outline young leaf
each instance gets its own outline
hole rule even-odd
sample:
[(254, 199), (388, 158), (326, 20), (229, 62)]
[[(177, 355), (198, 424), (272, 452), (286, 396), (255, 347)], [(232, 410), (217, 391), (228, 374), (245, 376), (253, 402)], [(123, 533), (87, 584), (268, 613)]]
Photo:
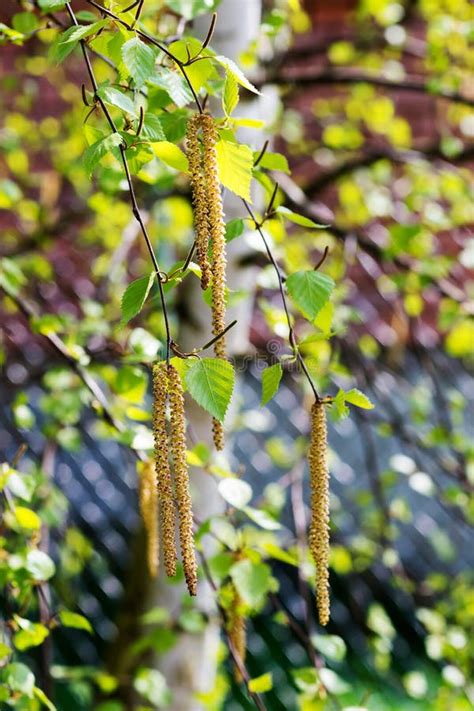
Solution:
[(182, 108), (188, 104), (194, 99), (191, 91), (181, 74), (174, 70), (160, 67), (151, 78), (150, 80), (153, 85), (164, 89), (178, 108)]
[(142, 136), (154, 142), (164, 141), (166, 138), (160, 121), (158, 117), (151, 113), (146, 113), (144, 119), (141, 135)]
[(352, 389), (345, 393), (345, 401), (360, 408), (365, 409), (373, 409), (374, 405), (366, 395), (357, 389)]
[(289, 276), (286, 281), (286, 286), (291, 297), (302, 312), (308, 319), (313, 320), (328, 300), (335, 285), (331, 277), (316, 271), (300, 271)]
[(155, 275), (152, 271), (148, 276), (137, 279), (129, 284), (123, 295), (121, 303), (121, 326), (127, 323), (141, 311), (152, 286)]
[(89, 621), (83, 616), (77, 613), (69, 611), (64, 610), (64, 611), (59, 612), (59, 618), (61, 623), (64, 627), (68, 627), (83, 630), (93, 634), (93, 630), (91, 625)]
[(252, 607), (259, 607), (265, 600), (266, 595), (270, 588), (271, 582), (271, 572), (269, 566), (263, 563), (255, 563), (247, 559), (248, 560), (242, 560), (232, 566), (230, 574), (239, 594), (245, 602)]
[(253, 157), (253, 152), (248, 146), (239, 144), (224, 140), (219, 140), (216, 145), (218, 167), (220, 180), (224, 186), (241, 197), (249, 201), (251, 200), (250, 189), (252, 177)]
[(245, 88), (254, 93), (261, 94), (245, 76), (238, 66), (230, 59), (224, 56), (220, 55), (216, 55), (215, 60), (225, 68), (227, 74), (231, 74), (239, 84), (240, 84)]
[(62, 40), (62, 44), (71, 43), (76, 43), (94, 34), (108, 23), (108, 20), (104, 19), (93, 23), (88, 25), (75, 26), (72, 33), (68, 33), (67, 37)]
[(155, 55), (154, 51), (137, 37), (128, 41), (124, 44), (121, 51), (123, 61), (126, 67), (138, 88), (142, 87), (145, 82), (150, 78), (153, 73), (155, 64)]
[(239, 94), (238, 83), (234, 75), (226, 71), (226, 76), (222, 100), (223, 104), (223, 108), (226, 115), (229, 116), (234, 112), (239, 100)]
[(241, 218), (237, 218), (229, 221), (226, 225), (225, 239), (229, 242), (238, 237), (244, 232), (245, 226), (244, 222)]
[[(187, 66), (186, 71), (189, 81), (197, 93), (210, 77), (219, 78), (210, 55), (210, 50), (208, 47), (205, 52), (200, 54), (200, 60)], [(194, 57), (200, 52), (202, 44), (198, 39), (191, 37), (187, 37), (184, 39), (178, 40), (169, 45), (169, 51), (181, 61), (186, 62), (189, 56)], [(205, 59), (208, 55), (210, 59)]]
[(185, 379), (187, 387), (191, 395), (196, 401), (200, 405), (219, 421), (223, 421), (232, 396), (235, 375), (232, 365), (224, 360), (213, 358), (203, 358), (197, 360), (195, 364), (186, 372)]
[(67, 0), (38, 0), (39, 8), (45, 12), (49, 12), (58, 10), (65, 6)]
[(155, 155), (162, 161), (178, 171), (187, 172), (188, 168), (188, 161), (186, 156), (180, 148), (173, 143), (166, 141), (152, 143), (152, 148)]
[(283, 372), (282, 367), (279, 362), (266, 368), (262, 373), (262, 388), (261, 405), (264, 406), (272, 399), (278, 390)]
[(261, 694), (270, 691), (273, 687), (273, 678), (271, 672), (268, 672), (260, 676), (249, 680), (248, 687), (250, 692)]
[(310, 228), (318, 228), (323, 229), (328, 227), (330, 225), (319, 224), (308, 218), (292, 211), (284, 206), (279, 206), (276, 210), (277, 213), (283, 215), (284, 218), (298, 225)]
[(83, 156), (83, 160), (85, 168), (88, 174), (91, 175), (95, 168), (105, 155), (106, 155), (121, 144), (123, 140), (118, 132), (110, 134), (110, 135), (100, 139), (87, 148)]
[(336, 415), (336, 419), (338, 418), (342, 419), (346, 418), (349, 414), (349, 409), (345, 403), (345, 394), (344, 390), (340, 389), (334, 399), (333, 403), (335, 410)]
[[(263, 156), (259, 161), (258, 166), (270, 170), (274, 170), (282, 172), (289, 173), (290, 171), (287, 159), (285, 156), (279, 153), (265, 152)], [(258, 152), (254, 152), (254, 159), (256, 160), (260, 153)]]
[(138, 114), (134, 104), (130, 97), (128, 96), (122, 91), (113, 87), (109, 86), (99, 88), (97, 92), (98, 96), (103, 99), (104, 102), (112, 105), (134, 116)]
[(235, 508), (240, 509), (244, 508), (250, 501), (252, 497), (252, 488), (246, 482), (236, 478), (226, 478), (221, 481), (218, 486), (218, 490), (225, 501)]

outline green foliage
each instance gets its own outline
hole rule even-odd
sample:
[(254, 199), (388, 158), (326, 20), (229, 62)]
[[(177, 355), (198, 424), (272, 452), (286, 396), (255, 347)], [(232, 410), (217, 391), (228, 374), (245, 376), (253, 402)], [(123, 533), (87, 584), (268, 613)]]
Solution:
[(335, 285), (333, 280), (326, 275), (315, 271), (301, 271), (290, 275), (286, 281), (286, 286), (290, 295), (293, 299), (301, 311), (308, 319), (313, 320), (324, 306), (330, 297)]
[(231, 399), (234, 385), (234, 370), (231, 364), (220, 359), (200, 358), (186, 371), (185, 380), (188, 390), (197, 403), (219, 421), (223, 421)]
[(278, 363), (266, 368), (262, 373), (262, 388), (261, 405), (264, 406), (274, 397), (278, 390), (283, 373), (282, 366)]

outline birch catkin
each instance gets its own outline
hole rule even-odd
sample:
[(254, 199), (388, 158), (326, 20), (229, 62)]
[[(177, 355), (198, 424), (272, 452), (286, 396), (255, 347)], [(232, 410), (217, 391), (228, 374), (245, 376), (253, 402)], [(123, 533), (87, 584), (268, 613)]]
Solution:
[(197, 568), (194, 544), (192, 504), (189, 488), (189, 481), (186, 444), (186, 432), (184, 402), (184, 398), (181, 380), (178, 372), (173, 365), (168, 365), (168, 380), (170, 404), (170, 417), (171, 421), (170, 440), (174, 471), (175, 489), (179, 518), (179, 531), (182, 561), (185, 578), (190, 595), (195, 596), (197, 592)]
[(155, 463), (159, 504), (159, 514), (163, 555), (166, 574), (171, 577), (176, 576), (175, 508), (169, 459), (168, 435), (166, 425), (166, 409), (168, 397), (168, 374), (165, 364), (154, 364), (153, 369), (153, 428), (155, 451)]
[(199, 132), (201, 121), (201, 114), (195, 114), (187, 123), (186, 148), (191, 178), (192, 197), (194, 213), (196, 256), (197, 262), (201, 269), (201, 289), (207, 289), (210, 283), (211, 269), (208, 257), (209, 245), (209, 227), (208, 204), (205, 175), (204, 177), (202, 155), (199, 137)]
[(316, 594), (319, 619), (321, 625), (326, 625), (329, 620), (330, 611), (329, 592), (329, 478), (327, 451), (327, 430), (325, 406), (322, 402), (315, 402), (312, 407), (311, 414), (311, 440), (308, 458), (310, 470), (311, 500), (311, 521), (309, 533), (309, 547), (316, 565)]
[(140, 511), (146, 535), (147, 551), (147, 562), (150, 575), (153, 578), (157, 576), (159, 567), (159, 542), (158, 519), (158, 497), (157, 480), (153, 461), (149, 460), (143, 464), (139, 480), (139, 503)]
[[(245, 663), (247, 638), (245, 617), (242, 612), (242, 601), (239, 594), (233, 585), (233, 600), (227, 615), (227, 633), (235, 655), (243, 666)], [(238, 665), (234, 663), (234, 678), (237, 683), (242, 683), (242, 675)]]
[[(202, 115), (200, 119), (202, 127), (204, 157), (203, 161), (208, 205), (209, 228), (212, 248), (212, 284), (211, 288), (212, 298), (212, 329), (215, 336), (219, 335), (225, 329), (226, 313), (226, 255), (225, 226), (220, 183), (218, 172), (216, 147), (217, 137), (217, 132), (213, 118), (208, 115)], [(224, 436), (223, 427), (220, 421), (213, 419), (213, 433), (216, 449), (222, 450), (224, 446)], [(221, 337), (215, 342), (214, 349), (216, 357), (226, 359), (226, 345), (225, 338)]]

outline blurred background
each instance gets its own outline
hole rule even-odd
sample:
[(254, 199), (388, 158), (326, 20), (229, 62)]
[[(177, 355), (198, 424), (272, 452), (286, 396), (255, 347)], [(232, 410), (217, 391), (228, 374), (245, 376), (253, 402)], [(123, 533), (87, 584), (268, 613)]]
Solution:
[[(225, 457), (212, 464), (200, 414), (190, 409), (191, 461), (200, 519), (222, 514), (224, 503), (214, 491), (217, 468), (241, 473), (253, 490), (256, 511), (282, 526), (275, 534), (267, 520), (243, 521), (237, 511), (230, 520), (268, 538), (268, 562), (278, 585), (248, 622), (248, 668), (251, 678), (272, 672), (272, 688), (263, 695), (270, 711), (336, 709), (467, 711), (473, 707), (472, 662), (473, 597), (472, 593), (473, 365), (474, 325), (472, 269), (474, 265), (472, 169), (474, 162), (473, 14), (469, 0), (295, 0), (267, 2), (224, 0), (219, 7), (215, 43), (240, 62), (265, 98), (242, 97), (243, 114), (267, 118), (273, 149), (285, 155), (289, 164), (267, 165), (277, 176), (287, 206), (329, 228), (315, 232), (296, 226), (288, 236), (275, 229), (271, 238), (287, 273), (312, 264), (329, 248), (325, 269), (339, 285), (330, 311), (321, 317), (316, 331), (333, 335), (327, 342), (302, 323), (299, 328), (303, 351), (322, 390), (335, 395), (338, 387), (359, 387), (376, 406), (330, 422), (332, 618), (325, 634), (317, 627), (309, 562), (293, 555), (304, 546), (308, 496), (305, 458), (310, 400), (297, 373), (288, 368), (277, 396), (265, 409), (260, 407), (261, 365), (287, 352), (283, 313), (273, 276), (252, 232), (230, 244), (232, 306), (240, 321), (231, 343), (238, 379)], [(86, 145), (81, 126), (87, 111), (80, 101), (85, 72), (78, 52), (56, 67), (47, 58), (56, 29), (44, 29), (44, 17), (28, 28), (23, 13), (35, 3), (4, 0), (0, 13), (0, 118), (0, 250), (1, 366), (0, 459), (11, 463), (22, 443), (28, 447), (17, 467), (26, 473), (48, 523), (40, 542), (58, 566), (48, 602), (76, 609), (92, 623), (93, 634), (65, 627), (56, 630), (54, 649), (28, 652), (40, 677), (43, 670), (58, 709), (114, 711), (148, 708), (239, 710), (256, 708), (233, 676), (224, 639), (198, 652), (215, 615), (209, 592), (194, 606), (184, 597), (182, 587), (148, 579), (137, 499), (137, 453), (150, 447), (150, 386), (146, 364), (159, 357), (163, 332), (156, 298), (129, 327), (120, 329), (120, 298), (128, 283), (144, 274), (147, 259), (117, 173), (105, 167), (91, 185), (80, 159)], [(136, 188), (160, 262), (170, 265), (185, 257), (193, 238), (188, 181), (163, 165)], [(147, 28), (161, 36), (185, 30), (202, 37), (210, 19), (203, 13), (183, 26), (177, 2), (149, 2), (142, 13)], [(194, 288), (185, 281), (174, 295), (173, 318), (184, 345), (205, 340)], [(186, 113), (165, 129), (169, 141), (183, 138)], [(239, 203), (226, 196), (227, 215), (243, 216)], [(132, 670), (161, 670), (166, 680), (144, 673), (132, 683)], [(259, 151), (263, 137), (248, 128), (245, 137)], [(94, 68), (102, 81), (110, 68), (94, 56)], [(218, 576), (219, 553), (210, 547), (214, 573)], [(49, 18), (66, 24), (68, 18), (60, 11)], [(241, 13), (247, 24), (243, 34), (236, 20)], [(91, 10), (87, 3), (74, 2), (75, 10)]]

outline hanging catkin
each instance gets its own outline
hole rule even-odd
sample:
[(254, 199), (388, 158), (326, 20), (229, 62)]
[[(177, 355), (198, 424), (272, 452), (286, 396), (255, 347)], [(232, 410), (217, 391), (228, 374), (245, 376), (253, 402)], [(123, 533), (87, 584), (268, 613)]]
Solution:
[(186, 430), (183, 389), (179, 373), (173, 365), (168, 365), (168, 381), (170, 404), (170, 415), (171, 421), (170, 440), (174, 471), (175, 489), (179, 518), (179, 531), (182, 561), (185, 578), (190, 595), (195, 596), (197, 592), (197, 568), (194, 544), (192, 504), (189, 488), (189, 481), (186, 444)]
[(202, 155), (199, 137), (199, 131), (201, 123), (201, 114), (195, 114), (187, 123), (186, 148), (191, 178), (191, 182), (195, 230), (196, 235), (195, 240), (196, 256), (197, 262), (201, 269), (201, 289), (207, 289), (210, 283), (211, 269), (208, 258), (209, 244), (209, 230), (208, 199), (206, 187), (206, 180), (204, 175)]
[(155, 451), (155, 463), (158, 493), (160, 526), (164, 563), (166, 574), (171, 577), (176, 576), (175, 512), (175, 508), (169, 459), (168, 435), (166, 425), (166, 409), (168, 397), (168, 376), (165, 364), (154, 364), (153, 369), (153, 427)]
[[(212, 329), (215, 336), (219, 335), (225, 329), (226, 313), (226, 255), (225, 226), (216, 152), (217, 132), (213, 118), (208, 115), (201, 115), (200, 120), (202, 127), (202, 133), (204, 156), (204, 170), (208, 203), (209, 228), (212, 247)], [(222, 450), (224, 446), (224, 435), (222, 423), (214, 418), (213, 423), (213, 433), (216, 449)], [(226, 347), (225, 338), (221, 337), (215, 342), (214, 349), (216, 357), (226, 359)]]
[[(246, 653), (246, 645), (247, 639), (245, 617), (242, 612), (242, 601), (239, 594), (233, 585), (233, 598), (232, 603), (227, 613), (227, 633), (235, 655), (239, 660), (242, 667), (245, 663)], [(237, 683), (242, 683), (242, 675), (238, 665), (234, 663), (234, 678)]]
[(159, 542), (158, 519), (158, 498), (157, 481), (154, 464), (153, 460), (149, 460), (142, 465), (139, 480), (139, 503), (140, 511), (146, 536), (147, 550), (147, 561), (149, 572), (151, 577), (156, 577), (158, 573), (159, 563)]
[(330, 610), (329, 593), (329, 475), (327, 453), (327, 429), (325, 407), (322, 402), (315, 402), (312, 407), (311, 414), (311, 440), (308, 458), (310, 470), (311, 500), (311, 521), (309, 533), (309, 547), (316, 565), (316, 594), (319, 619), (321, 625), (326, 625), (329, 620)]

